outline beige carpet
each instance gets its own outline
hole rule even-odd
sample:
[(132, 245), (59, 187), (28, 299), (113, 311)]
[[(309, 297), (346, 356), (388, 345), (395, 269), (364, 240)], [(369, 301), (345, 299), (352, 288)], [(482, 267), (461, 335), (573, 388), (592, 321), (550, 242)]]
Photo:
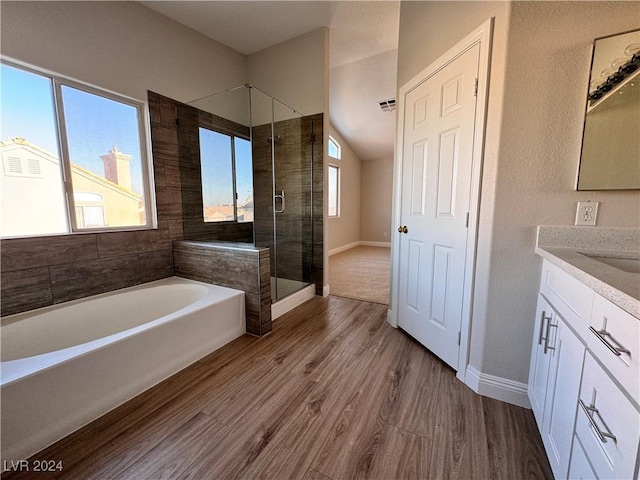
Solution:
[(359, 246), (329, 257), (329, 275), (330, 293), (337, 296), (351, 298), (389, 305), (390, 277), (390, 247), (381, 247)]

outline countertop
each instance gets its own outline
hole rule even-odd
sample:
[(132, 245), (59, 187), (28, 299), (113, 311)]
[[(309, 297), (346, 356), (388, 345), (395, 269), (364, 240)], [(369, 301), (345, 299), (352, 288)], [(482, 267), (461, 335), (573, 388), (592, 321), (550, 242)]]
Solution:
[[(575, 227), (539, 227), (537, 244), (535, 253), (565, 271), (619, 307), (640, 319), (640, 273), (627, 272), (592, 258), (586, 255), (595, 255), (603, 257), (626, 258), (640, 258), (640, 251), (637, 240), (640, 236), (640, 231), (633, 229), (607, 229), (606, 234), (615, 236), (611, 242), (603, 241), (604, 229), (587, 229)], [(572, 240), (568, 238), (575, 234), (580, 240)], [(589, 241), (589, 236), (594, 238), (593, 242)], [(562, 229), (561, 234), (557, 234)]]

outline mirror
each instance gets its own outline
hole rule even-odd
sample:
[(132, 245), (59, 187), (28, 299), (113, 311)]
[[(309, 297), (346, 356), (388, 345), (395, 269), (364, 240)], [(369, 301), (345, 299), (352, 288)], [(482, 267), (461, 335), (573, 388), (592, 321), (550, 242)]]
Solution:
[(579, 190), (617, 190), (640, 189), (640, 30), (595, 39), (584, 127), (583, 141), (577, 188)]

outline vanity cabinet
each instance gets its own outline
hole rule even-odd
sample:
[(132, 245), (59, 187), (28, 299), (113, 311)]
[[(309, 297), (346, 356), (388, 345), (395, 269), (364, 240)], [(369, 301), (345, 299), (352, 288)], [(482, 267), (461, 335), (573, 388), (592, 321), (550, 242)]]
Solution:
[(534, 338), (530, 368), (528, 389), (528, 393), (535, 419), (538, 425), (542, 425), (543, 421), (544, 409), (551, 356), (547, 347), (548, 337), (547, 329), (550, 328), (551, 321), (556, 314), (553, 309), (541, 294), (538, 297), (536, 317), (536, 323), (534, 328), (537, 338)]
[(537, 318), (537, 338), (534, 342), (534, 357), (532, 363), (529, 395), (552, 470), (556, 478), (566, 478), (568, 470), (574, 429), (577, 402), (585, 348), (582, 342), (562, 318), (550, 305), (544, 297), (540, 294), (538, 305), (539, 314)]
[(637, 478), (640, 443), (639, 377), (638, 358), (640, 354), (640, 321), (548, 261), (544, 260), (535, 322), (528, 391), (533, 411), (555, 479), (574, 478)]
[(579, 399), (579, 409), (575, 430), (597, 478), (628, 479), (636, 478), (635, 468), (640, 436), (640, 414), (630, 401), (616, 385), (611, 377), (589, 352), (586, 357)]

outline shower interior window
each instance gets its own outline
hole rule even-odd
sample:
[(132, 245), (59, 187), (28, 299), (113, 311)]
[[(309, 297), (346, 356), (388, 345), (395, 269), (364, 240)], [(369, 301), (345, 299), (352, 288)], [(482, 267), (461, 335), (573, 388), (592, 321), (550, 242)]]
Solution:
[(215, 222), (252, 222), (254, 218), (253, 183), (251, 148), (250, 141), (239, 137), (218, 132), (200, 127), (199, 130), (204, 221), (208, 223)]

